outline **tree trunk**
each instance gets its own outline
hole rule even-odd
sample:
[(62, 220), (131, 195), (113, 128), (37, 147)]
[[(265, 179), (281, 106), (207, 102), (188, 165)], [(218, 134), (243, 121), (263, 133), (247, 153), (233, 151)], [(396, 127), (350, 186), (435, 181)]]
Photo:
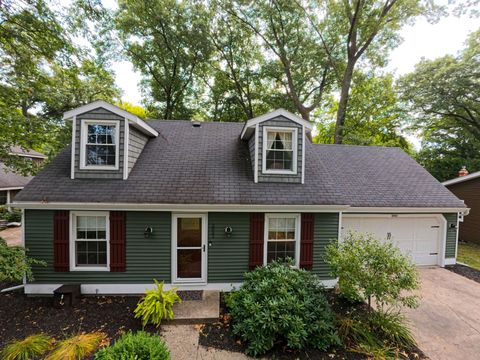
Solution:
[(334, 141), (335, 144), (342, 144), (343, 140), (343, 129), (345, 121), (346, 113), (349, 97), (349, 92), (351, 85), (355, 63), (355, 59), (349, 57), (347, 64), (344, 74), (342, 83), (341, 94), (339, 102), (339, 107), (337, 113)]

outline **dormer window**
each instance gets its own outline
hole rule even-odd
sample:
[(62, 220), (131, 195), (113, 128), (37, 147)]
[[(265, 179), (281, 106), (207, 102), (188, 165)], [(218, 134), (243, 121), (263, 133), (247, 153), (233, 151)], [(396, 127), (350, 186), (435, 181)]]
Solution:
[(82, 133), (81, 149), (80, 154), (80, 169), (86, 169), (117, 170), (119, 165), (119, 121), (83, 120), (81, 129)]
[(297, 165), (296, 161), (297, 157), (297, 128), (280, 128), (264, 127), (263, 142), (263, 173), (294, 174), (297, 172)]

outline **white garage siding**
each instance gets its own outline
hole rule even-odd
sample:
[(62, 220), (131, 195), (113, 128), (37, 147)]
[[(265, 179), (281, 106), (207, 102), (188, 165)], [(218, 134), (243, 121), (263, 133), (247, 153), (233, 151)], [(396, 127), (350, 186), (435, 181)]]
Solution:
[(383, 241), (392, 241), (405, 254), (411, 256), (414, 261), (417, 265), (445, 265), (445, 250), (447, 227), (447, 222), (443, 215), (439, 214), (420, 214), (416, 215), (406, 214), (343, 214), (342, 219), (341, 233), (342, 238), (347, 231), (370, 233), (376, 236)]

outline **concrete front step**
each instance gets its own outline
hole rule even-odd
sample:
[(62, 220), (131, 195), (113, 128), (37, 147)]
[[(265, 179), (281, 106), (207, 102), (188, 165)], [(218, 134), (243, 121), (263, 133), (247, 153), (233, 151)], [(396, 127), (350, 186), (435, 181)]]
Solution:
[(185, 302), (175, 304), (173, 309), (174, 313), (174, 320), (166, 322), (164, 324), (189, 324), (213, 322), (217, 321), (219, 317), (219, 312), (220, 298), (219, 291), (213, 290), (203, 290), (202, 300), (183, 301)]

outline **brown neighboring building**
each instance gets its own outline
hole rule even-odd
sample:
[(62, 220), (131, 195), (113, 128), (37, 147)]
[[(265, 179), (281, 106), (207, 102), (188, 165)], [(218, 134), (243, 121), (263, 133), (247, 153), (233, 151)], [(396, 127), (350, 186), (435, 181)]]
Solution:
[(464, 166), (459, 172), (459, 177), (443, 182), (446, 187), (459, 198), (462, 199), (470, 210), (469, 215), (465, 217), (463, 222), (459, 225), (459, 235), (458, 240), (464, 242), (480, 244), (480, 171), (470, 174), (468, 172)]

